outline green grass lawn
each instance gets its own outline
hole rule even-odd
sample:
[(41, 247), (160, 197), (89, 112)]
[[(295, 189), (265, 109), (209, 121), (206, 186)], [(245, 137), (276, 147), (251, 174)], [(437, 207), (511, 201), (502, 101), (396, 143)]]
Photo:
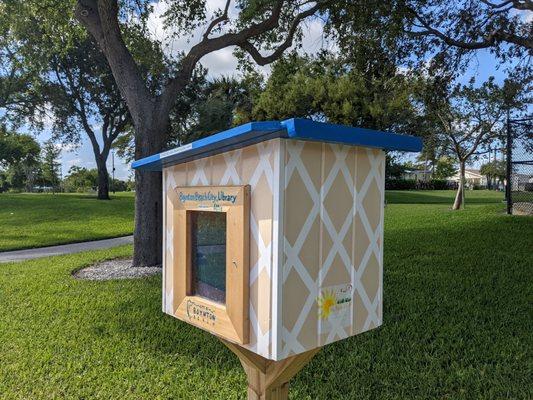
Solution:
[[(449, 211), (451, 193), (389, 192), (385, 221), (384, 325), (379, 329), (326, 346), (291, 383), (290, 398), (298, 399), (531, 399), (533, 395), (532, 357), (533, 339), (532, 312), (533, 218), (504, 215), (500, 197), (485, 193), (467, 192), (467, 210), (456, 212)], [(72, 271), (98, 260), (131, 254), (131, 247), (10, 264), (0, 264), (0, 399), (245, 399), (245, 378), (237, 358), (212, 336), (161, 313), (161, 276), (135, 280), (100, 282), (76, 281), (71, 276)]]
[(24, 193), (20, 194), (4, 193), (0, 195), (0, 251), (37, 247), (107, 238), (127, 235), (133, 233), (134, 207), (134, 200), (133, 193), (118, 193), (112, 196), (110, 201), (99, 201), (94, 195), (80, 194), (34, 194)]

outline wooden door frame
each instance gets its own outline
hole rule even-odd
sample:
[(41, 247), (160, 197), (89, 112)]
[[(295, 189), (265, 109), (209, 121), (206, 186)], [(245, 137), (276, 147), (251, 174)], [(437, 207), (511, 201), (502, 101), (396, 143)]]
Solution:
[[(177, 196), (171, 196), (174, 212), (174, 236), (173, 240), (174, 252), (174, 263), (170, 267), (174, 269), (173, 292), (174, 302), (177, 306), (173, 313), (177, 318), (199, 327), (227, 340), (240, 344), (247, 344), (249, 340), (249, 246), (250, 185), (240, 186), (194, 186), (173, 188)], [(226, 302), (223, 304), (192, 294), (191, 245), (190, 228), (192, 211), (226, 212)]]

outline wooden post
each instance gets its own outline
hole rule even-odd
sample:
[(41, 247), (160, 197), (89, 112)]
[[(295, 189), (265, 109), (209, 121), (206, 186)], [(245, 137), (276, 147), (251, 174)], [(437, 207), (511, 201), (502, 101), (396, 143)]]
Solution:
[(232, 352), (238, 356), (247, 376), (248, 384), (248, 400), (288, 400), (289, 382), (312, 358), (321, 348), (314, 349), (307, 352), (296, 355), (280, 361), (269, 360), (233, 343), (220, 339)]

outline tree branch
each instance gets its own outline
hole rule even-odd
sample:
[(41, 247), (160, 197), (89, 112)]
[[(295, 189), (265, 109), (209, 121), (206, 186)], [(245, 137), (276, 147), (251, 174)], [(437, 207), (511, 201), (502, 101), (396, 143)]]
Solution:
[(106, 114), (102, 116), (102, 127), (101, 129), (102, 137), (104, 144), (109, 140), (110, 132), (113, 128), (113, 123), (112, 118), (110, 118), (109, 114)]
[(520, 10), (526, 10), (533, 11), (533, 1), (529, 0), (522, 1), (514, 0), (513, 2), (512, 0), (513, 6), (513, 8)]
[(145, 84), (134, 60), (123, 40), (118, 21), (118, 7), (117, 0), (78, 0), (75, 12), (76, 17), (89, 31), (95, 39), (108, 62), (118, 87), (128, 106), (133, 116), (137, 117), (136, 124), (152, 123), (151, 118), (153, 111), (153, 99)]
[(207, 40), (210, 34), (215, 27), (223, 22), (226, 22), (228, 19), (228, 12), (231, 1), (232, 0), (227, 0), (226, 3), (223, 13), (218, 17), (213, 19), (207, 28), (206, 31), (203, 36), (203, 40)]
[(513, 0), (508, 0), (498, 4), (493, 3), (487, 0), (481, 0), (481, 2), (494, 9), (499, 9), (507, 6), (513, 3)]
[(118, 87), (127, 104), (137, 132), (141, 132), (149, 124), (151, 131), (155, 126), (163, 127), (180, 91), (188, 85), (198, 61), (207, 54), (231, 46), (237, 46), (246, 51), (262, 66), (279, 58), (287, 48), (291, 46), (299, 23), (305, 18), (312, 15), (319, 9), (319, 5), (329, 0), (305, 1), (298, 4), (306, 6), (312, 2), (316, 5), (296, 14), (289, 26), (285, 40), (268, 56), (262, 56), (252, 44), (253, 40), (279, 27), (283, 6), (289, 2), (285, 0), (278, 0), (273, 3), (268, 16), (259, 22), (255, 22), (237, 32), (229, 32), (216, 37), (209, 36), (222, 23), (228, 20), (228, 11), (232, 0), (227, 0), (222, 14), (211, 21), (208, 25), (201, 41), (192, 47), (181, 60), (178, 68), (157, 97), (151, 95), (137, 68), (135, 61), (123, 41), (118, 20), (118, 0), (78, 0), (75, 14), (77, 19), (89, 30), (107, 59)]
[(312, 7), (296, 15), (290, 26), (286, 40), (280, 44), (274, 53), (267, 57), (261, 56), (257, 50), (250, 43), (250, 39), (257, 37), (278, 27), (281, 13), (285, 0), (278, 0), (273, 7), (270, 16), (260, 22), (252, 24), (238, 32), (230, 32), (214, 38), (210, 38), (206, 36), (189, 51), (181, 61), (181, 66), (175, 77), (169, 81), (159, 99), (158, 100), (159, 110), (162, 115), (166, 115), (175, 101), (175, 94), (186, 86), (189, 81), (197, 62), (205, 55), (218, 50), (231, 46), (237, 46), (242, 48), (250, 54), (254, 58), (262, 62), (262, 65), (275, 60), (281, 56), (283, 52), (292, 44), (293, 37), (299, 23), (305, 18), (314, 14), (322, 3), (318, 2)]
[(473, 50), (491, 47), (498, 41), (502, 41), (515, 44), (516, 45), (530, 49), (533, 49), (533, 38), (520, 36), (499, 30), (494, 30), (485, 35), (482, 40), (469, 42), (452, 38), (446, 34), (435, 28), (427, 21), (415, 10), (411, 7), (406, 6), (406, 10), (411, 13), (425, 30), (421, 31), (404, 31), (408, 34), (415, 36), (426, 36), (431, 35), (437, 37), (450, 46), (457, 47), (469, 50)]
[(319, 2), (307, 10), (300, 13), (294, 18), (288, 31), (286, 39), (278, 46), (274, 52), (267, 56), (262, 56), (256, 47), (246, 39), (242, 44), (238, 45), (251, 56), (257, 64), (262, 66), (271, 63), (281, 57), (285, 50), (286, 50), (292, 45), (295, 33), (301, 21), (306, 18), (313, 15), (319, 8)]

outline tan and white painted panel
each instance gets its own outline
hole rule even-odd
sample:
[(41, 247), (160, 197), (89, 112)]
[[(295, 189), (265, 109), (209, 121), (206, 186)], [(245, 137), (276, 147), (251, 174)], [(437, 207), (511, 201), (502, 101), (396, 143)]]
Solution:
[(379, 326), (382, 321), (382, 279), (384, 178), (385, 156), (381, 150), (317, 142), (307, 142), (278, 138), (221, 154), (170, 167), (164, 169), (165, 208), (163, 302), (163, 311), (174, 316), (173, 291), (173, 208), (170, 200), (176, 186), (237, 185), (249, 184), (251, 188), (250, 221), (250, 341), (244, 347), (266, 358), (279, 360)]

